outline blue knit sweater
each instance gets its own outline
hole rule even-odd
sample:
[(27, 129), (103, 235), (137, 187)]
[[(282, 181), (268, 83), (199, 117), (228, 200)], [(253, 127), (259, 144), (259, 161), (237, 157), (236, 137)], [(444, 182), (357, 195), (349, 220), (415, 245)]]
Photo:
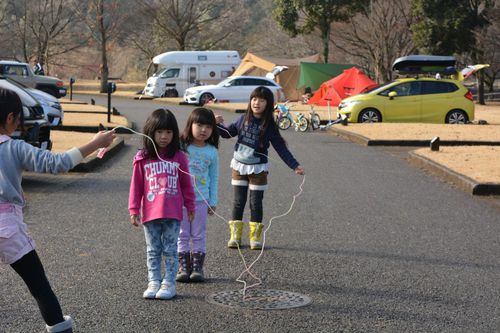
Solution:
[(288, 149), (284, 140), (279, 133), (277, 126), (268, 126), (262, 142), (260, 142), (261, 119), (253, 118), (248, 123), (244, 123), (245, 115), (242, 115), (234, 121), (227, 127), (221, 124), (218, 124), (220, 136), (224, 138), (229, 138), (238, 136), (233, 157), (237, 161), (244, 164), (263, 164), (268, 162), (268, 150), (271, 143), (280, 157), (291, 169), (295, 169), (300, 164)]

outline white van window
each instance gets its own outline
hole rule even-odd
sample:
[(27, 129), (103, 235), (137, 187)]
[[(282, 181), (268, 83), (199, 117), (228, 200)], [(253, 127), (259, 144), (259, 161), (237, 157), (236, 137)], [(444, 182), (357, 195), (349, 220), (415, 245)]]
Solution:
[(180, 69), (176, 68), (169, 68), (171, 69), (166, 69), (162, 72), (161, 72), (159, 76), (162, 78), (172, 78), (179, 77)]
[(197, 70), (196, 67), (190, 67), (189, 70), (189, 83), (195, 83), (197, 75), (196, 70)]

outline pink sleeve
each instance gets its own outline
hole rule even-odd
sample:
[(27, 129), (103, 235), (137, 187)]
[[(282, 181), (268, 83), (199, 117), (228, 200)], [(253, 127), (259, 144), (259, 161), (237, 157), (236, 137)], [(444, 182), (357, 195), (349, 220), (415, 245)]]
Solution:
[(195, 212), (195, 195), (192, 183), (192, 177), (188, 174), (189, 170), (189, 166), (187, 157), (185, 153), (180, 153), (179, 159), (180, 169), (183, 171), (179, 171), (179, 176), (183, 198), (184, 200), (184, 205), (189, 212)]
[(129, 197), (129, 201), (128, 206), (130, 214), (139, 215), (141, 207), (144, 190), (144, 180), (143, 176), (142, 163), (139, 161), (134, 161), (132, 177), (130, 186)]

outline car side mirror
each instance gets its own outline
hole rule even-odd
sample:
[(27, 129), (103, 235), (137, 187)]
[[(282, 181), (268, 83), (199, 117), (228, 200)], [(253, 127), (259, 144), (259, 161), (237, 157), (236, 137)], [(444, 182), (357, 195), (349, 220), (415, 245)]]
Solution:
[(389, 92), (388, 96), (391, 100), (395, 98), (394, 97), (398, 96), (397, 95), (397, 92), (393, 91)]
[(229, 87), (232, 85), (230, 83), (226, 83), (225, 85), (224, 83), (224, 87)]

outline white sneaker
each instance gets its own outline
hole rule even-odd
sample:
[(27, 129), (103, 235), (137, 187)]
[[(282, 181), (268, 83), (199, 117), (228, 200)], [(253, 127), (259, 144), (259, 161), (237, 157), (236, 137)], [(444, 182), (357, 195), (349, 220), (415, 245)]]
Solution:
[(143, 298), (148, 299), (154, 299), (157, 293), (160, 288), (160, 282), (158, 281), (152, 281), (148, 283), (148, 288), (144, 291), (143, 296)]
[(156, 298), (166, 300), (174, 298), (176, 295), (176, 285), (171, 283), (162, 283), (160, 288), (156, 294)]

